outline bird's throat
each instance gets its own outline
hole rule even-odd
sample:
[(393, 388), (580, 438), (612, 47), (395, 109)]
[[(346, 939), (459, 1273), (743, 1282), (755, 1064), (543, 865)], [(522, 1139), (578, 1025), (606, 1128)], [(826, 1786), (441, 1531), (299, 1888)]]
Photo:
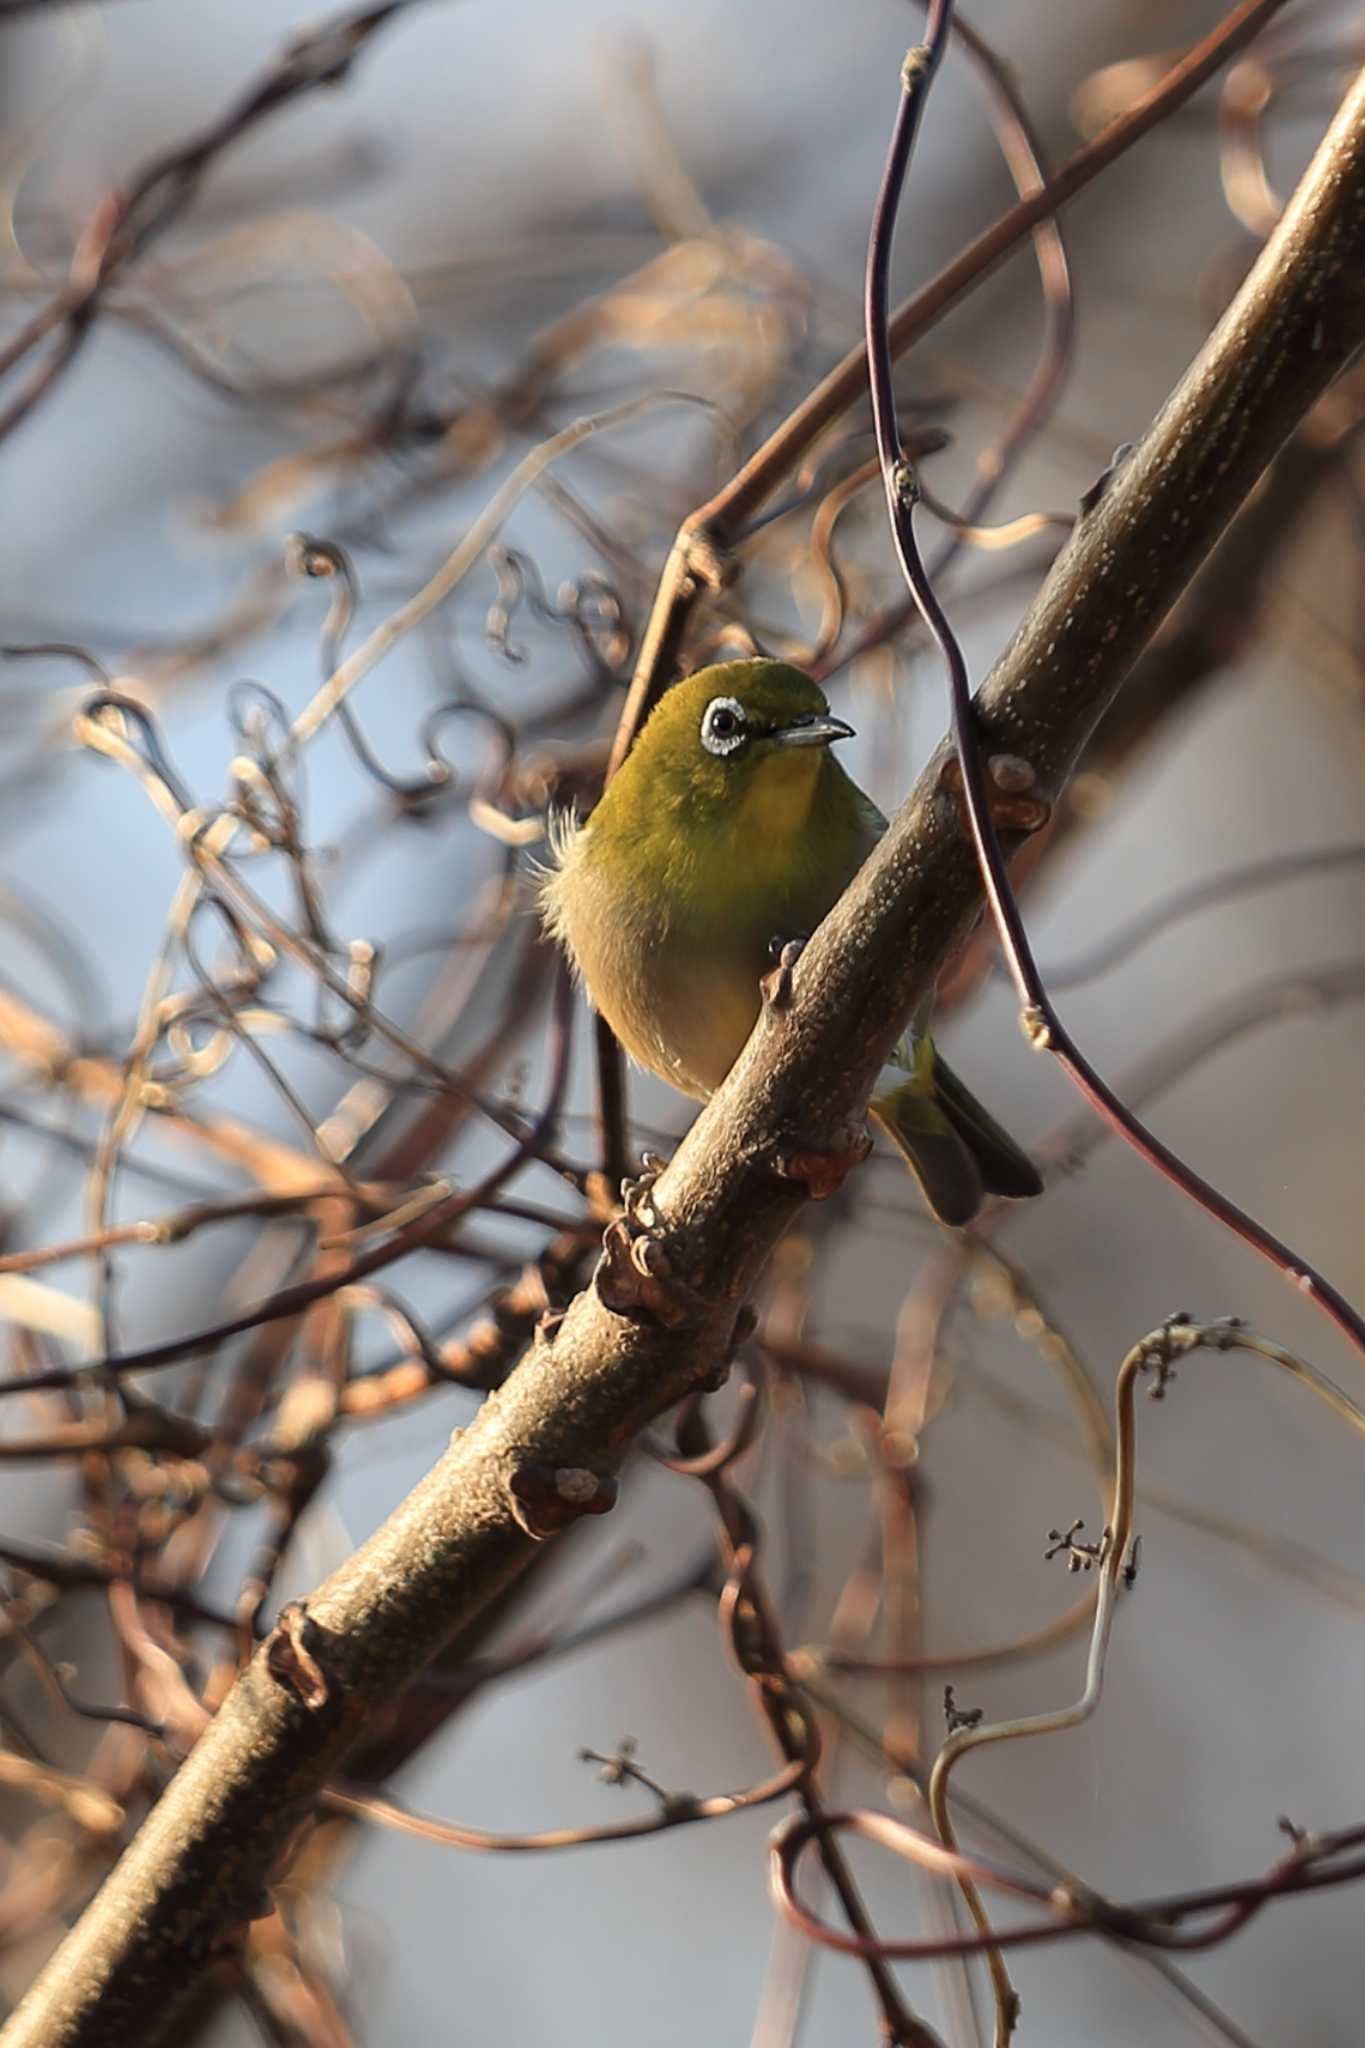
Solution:
[(826, 757), (822, 748), (793, 747), (774, 751), (758, 764), (733, 815), (736, 834), (742, 844), (751, 849), (765, 845), (786, 847), (805, 828)]

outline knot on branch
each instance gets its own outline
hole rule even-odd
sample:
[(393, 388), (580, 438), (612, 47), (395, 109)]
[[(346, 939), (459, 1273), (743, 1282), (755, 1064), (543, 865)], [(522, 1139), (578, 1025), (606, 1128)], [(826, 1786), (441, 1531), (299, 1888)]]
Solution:
[(336, 543), (298, 531), (286, 535), (284, 543), (284, 558), (288, 574), (315, 579), (328, 579), (339, 575), (349, 580), (349, 568), (343, 552)]
[(1036, 1051), (1048, 1051), (1053, 1049), (1053, 1034), (1050, 1020), (1040, 1005), (1028, 1004), (1022, 1007), (1019, 1013), (1019, 1023), (1021, 1031), (1032, 1049)]
[(316, 1655), (323, 1639), (322, 1631), (309, 1615), (303, 1603), (295, 1602), (284, 1607), (263, 1646), (265, 1666), (272, 1678), (310, 1712), (316, 1712), (328, 1704), (334, 1696), (334, 1684)]
[(513, 1465), (506, 1484), (513, 1514), (522, 1530), (536, 1542), (546, 1540), (585, 1515), (603, 1514), (613, 1509), (620, 1494), (616, 1477), (577, 1467), (552, 1467), (526, 1456), (518, 1456)]
[[(1188, 1311), (1175, 1311), (1166, 1317), (1160, 1327), (1143, 1340), (1137, 1351), (1138, 1368), (1153, 1375), (1147, 1389), (1150, 1400), (1163, 1400), (1169, 1383), (1175, 1378), (1175, 1360), (1197, 1347), (1202, 1340), (1202, 1335)], [(1228, 1319), (1228, 1329), (1237, 1327), (1236, 1319)]]
[(686, 556), (689, 573), (702, 586), (713, 592), (720, 592), (735, 581), (739, 572), (738, 565), (732, 554), (718, 544), (708, 531), (698, 530), (689, 535), (686, 548)]
[(775, 963), (774, 967), (761, 977), (760, 988), (764, 1004), (770, 1011), (784, 1011), (790, 1007), (794, 988), (793, 973), (807, 942), (803, 937), (785, 940), (774, 938), (769, 945), (769, 952)]
[(931, 72), (934, 64), (934, 54), (927, 45), (919, 44), (910, 48), (903, 62), (901, 77), (903, 89), (908, 92), (918, 89), (927, 74)]
[(552, 1346), (567, 1316), (567, 1310), (559, 1308), (546, 1307), (535, 1322), (534, 1331), (534, 1341), (539, 1345)]
[[(1048, 824), (1052, 815), (1052, 804), (1038, 792), (1038, 779), (1034, 768), (1024, 757), (1009, 753), (991, 754), (986, 761), (987, 781), (986, 806), (997, 832), (1032, 835)], [(971, 816), (967, 801), (965, 779), (960, 759), (956, 753), (949, 755), (939, 770), (939, 784), (953, 799), (961, 828), (966, 836), (971, 836)]]
[(866, 1159), (872, 1150), (872, 1138), (864, 1125), (851, 1123), (836, 1133), (833, 1146), (819, 1146), (799, 1139), (789, 1147), (784, 1146), (775, 1151), (772, 1161), (773, 1170), (779, 1177), (802, 1182), (811, 1201), (823, 1201), (836, 1193), (852, 1170)]
[(903, 454), (893, 464), (888, 477), (890, 494), (896, 506), (905, 509), (913, 509), (920, 501), (922, 494), (916, 467), (907, 455)]
[(1079, 511), (1083, 517), (1092, 512), (1101, 501), (1118, 471), (1130, 458), (1134, 452), (1134, 443), (1124, 442), (1117, 447), (1109, 463), (1090, 486), (1083, 492), (1079, 500)]

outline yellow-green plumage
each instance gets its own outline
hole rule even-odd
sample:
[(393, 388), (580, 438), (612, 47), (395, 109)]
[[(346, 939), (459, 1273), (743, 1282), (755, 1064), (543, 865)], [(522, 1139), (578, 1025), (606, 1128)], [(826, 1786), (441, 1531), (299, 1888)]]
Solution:
[[(627, 759), (584, 825), (558, 821), (553, 837), (555, 867), (543, 887), (543, 911), (548, 927), (564, 945), (591, 998), (633, 1058), (689, 1095), (705, 1100), (728, 1073), (758, 1018), (761, 978), (773, 965), (773, 945), (811, 934), (885, 829), (885, 819), (832, 756), (829, 741), (846, 735), (815, 682), (787, 663), (753, 660), (713, 666), (674, 686), (655, 709)], [(966, 1223), (987, 1192), (1027, 1196), (1042, 1186), (1030, 1161), (952, 1075), (923, 1039), (871, 1110), (916, 1174), (932, 1206), (946, 1223)]]

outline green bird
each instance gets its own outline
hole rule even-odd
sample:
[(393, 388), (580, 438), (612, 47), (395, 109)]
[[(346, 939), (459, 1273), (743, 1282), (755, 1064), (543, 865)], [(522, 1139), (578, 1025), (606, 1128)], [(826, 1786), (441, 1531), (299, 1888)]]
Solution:
[[(886, 820), (833, 757), (831, 743), (852, 735), (808, 675), (781, 660), (753, 659), (711, 666), (674, 685), (656, 706), (628, 757), (585, 822), (561, 815), (552, 822), (553, 866), (542, 886), (542, 914), (595, 1004), (632, 1058), (691, 1097), (707, 1100), (733, 1066), (759, 1015), (762, 981), (786, 941), (808, 937), (831, 908), (886, 828)], [(908, 1163), (935, 1214), (949, 1226), (967, 1224), (988, 1194), (1022, 1198), (1042, 1191), (1036, 1166), (958, 1080), (926, 1035), (903, 1044), (869, 1112)]]

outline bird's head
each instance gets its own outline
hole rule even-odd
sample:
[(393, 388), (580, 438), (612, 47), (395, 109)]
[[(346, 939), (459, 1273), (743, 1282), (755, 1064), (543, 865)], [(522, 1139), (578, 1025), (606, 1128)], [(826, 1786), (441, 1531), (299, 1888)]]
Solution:
[(709, 666), (673, 686), (656, 706), (613, 787), (629, 780), (693, 811), (733, 812), (737, 807), (806, 806), (831, 742), (851, 736), (852, 728), (832, 715), (822, 689), (801, 670), (775, 659), (751, 659)]

